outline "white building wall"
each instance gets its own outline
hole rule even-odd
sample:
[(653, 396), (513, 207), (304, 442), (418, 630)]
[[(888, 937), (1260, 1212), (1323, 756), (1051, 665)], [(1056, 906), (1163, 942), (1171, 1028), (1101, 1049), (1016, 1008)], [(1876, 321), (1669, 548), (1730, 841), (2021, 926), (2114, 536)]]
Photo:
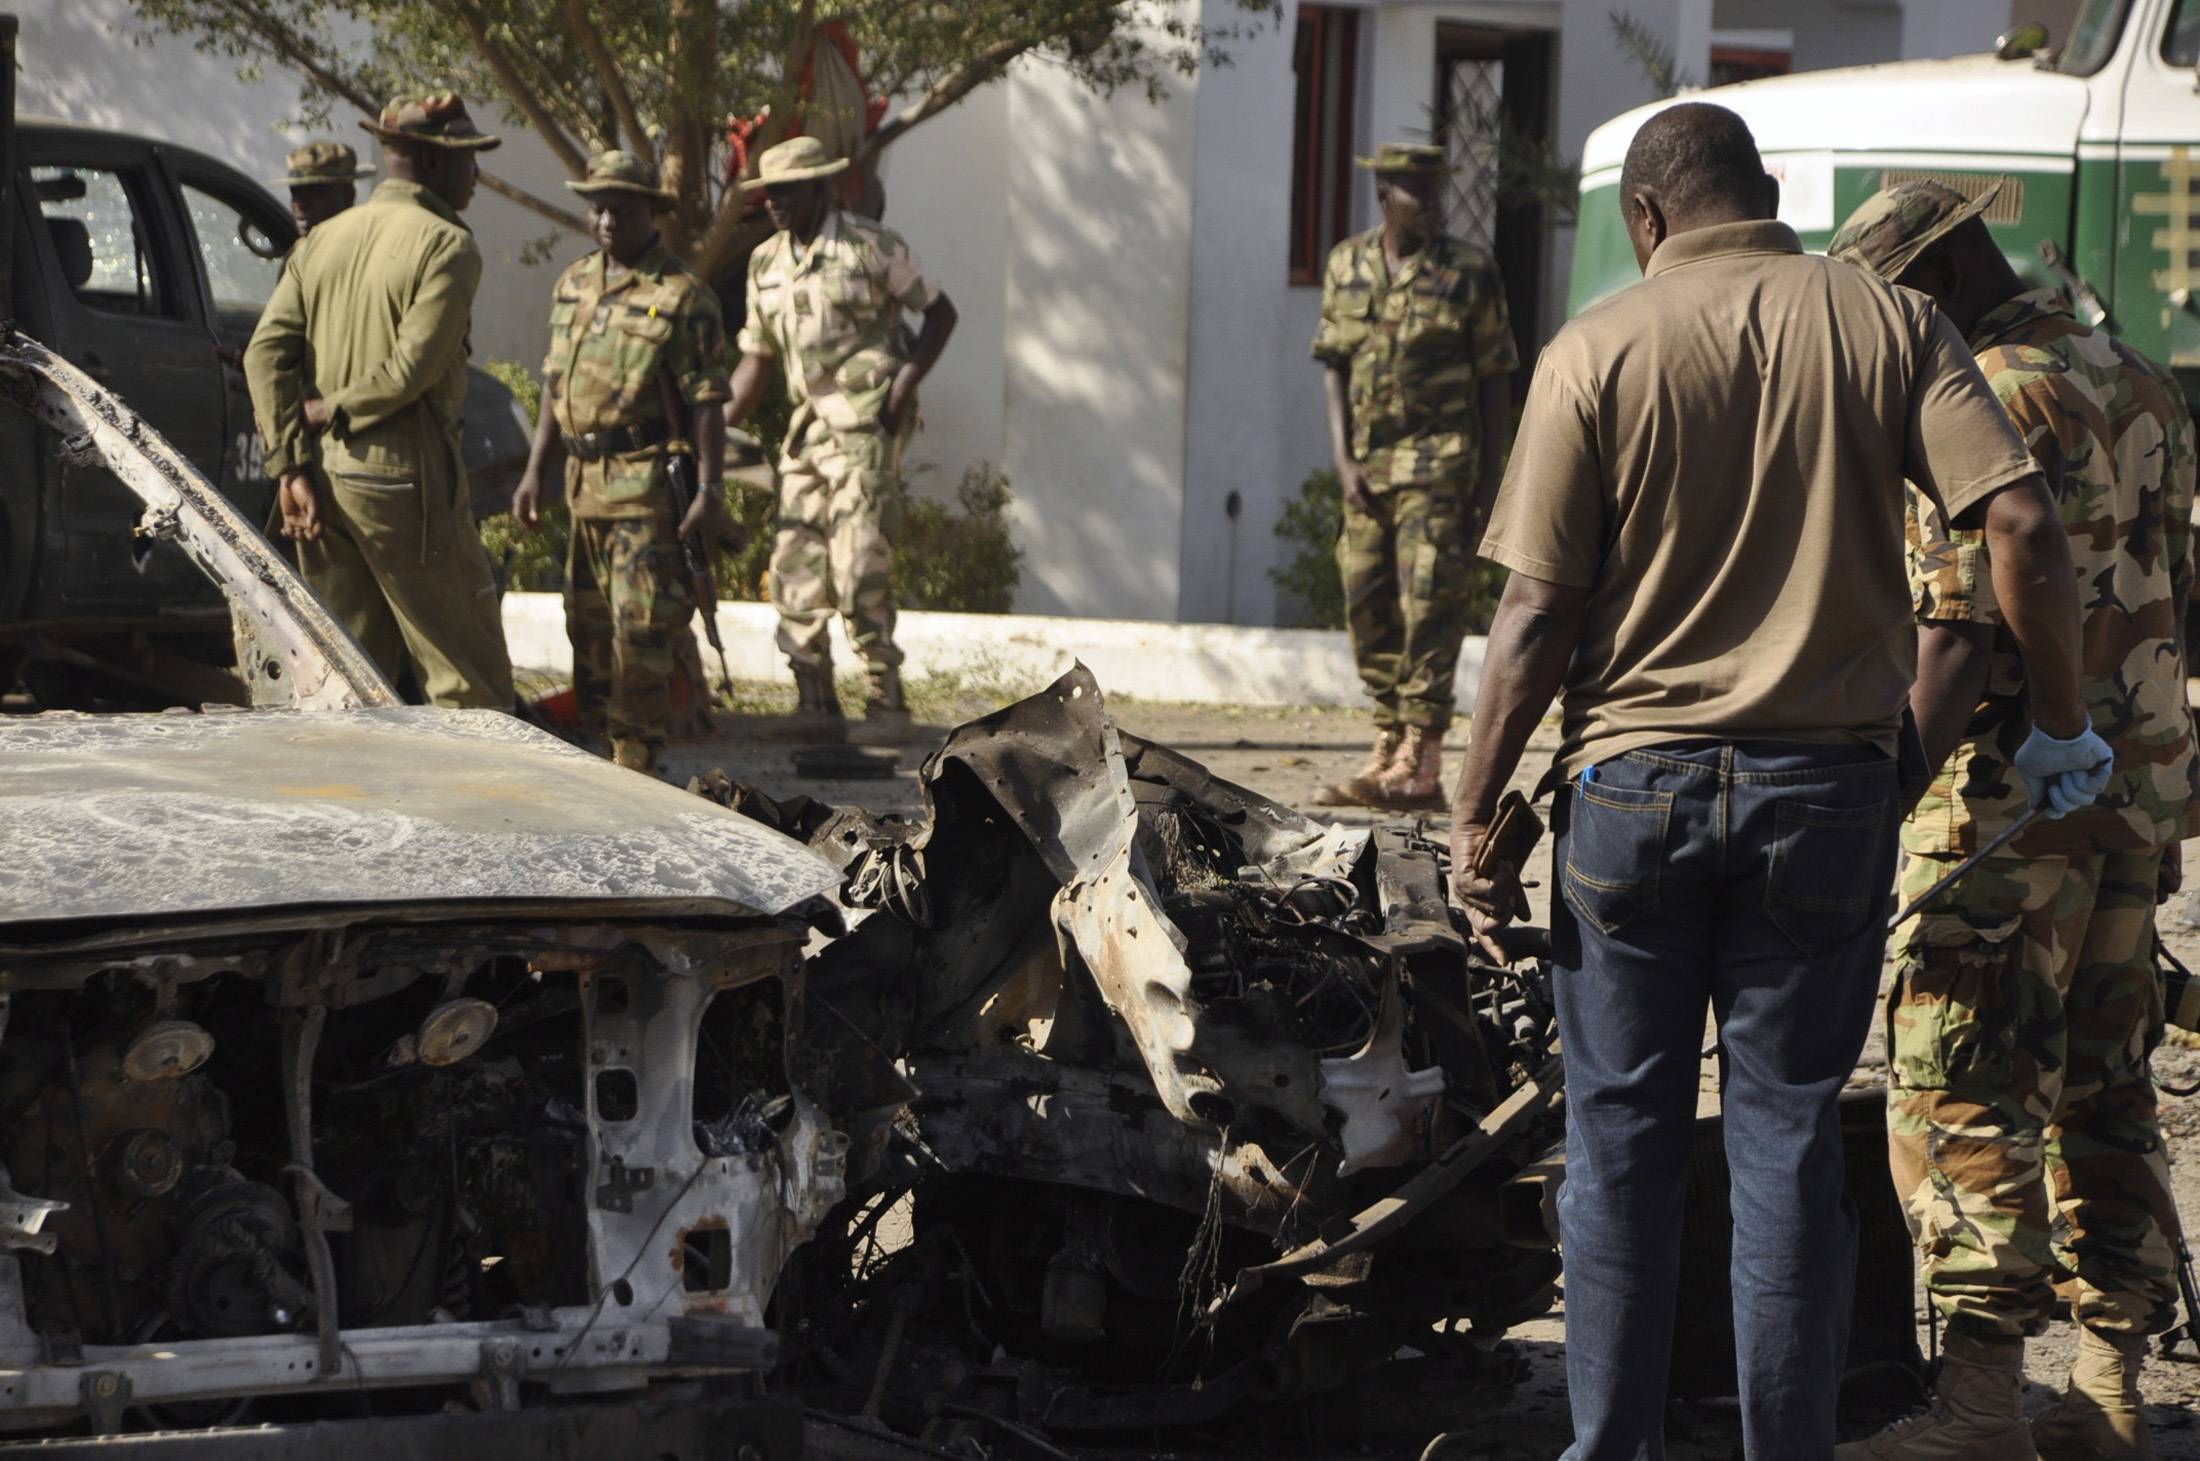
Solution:
[(1901, 60), (1942, 58), (1988, 51), (1998, 36), (2018, 22), (2037, 19), (2047, 24), (2056, 43), (2066, 40), (2079, 0), (1714, 0), (1715, 23), (1721, 30), (1782, 29), (1792, 32), (1794, 70), (1802, 71)]
[(1003, 459), (1009, 232), (1007, 200), (1010, 88), (1004, 84), (982, 88), (956, 107), (929, 121), (882, 155), (886, 220), (907, 237), (925, 269), (947, 291), (958, 312), (958, 326), (941, 364), (925, 382), (921, 400), (923, 427), (912, 439), (905, 459), (911, 490), (950, 500), (966, 469), (983, 464), (998, 467)]
[(1263, 24), (1232, 47), (1232, 65), (1201, 75), (1193, 162), (1190, 318), (1179, 618), (1195, 622), (1275, 623), (1276, 591), (1266, 572), (1278, 561), (1275, 518), (1308, 469), (1287, 452), (1285, 424), (1318, 412), (1318, 398), (1307, 389), (1307, 338), (1294, 339), (1283, 303), (1295, 292), (1288, 285), (1293, 109), (1292, 54), (1295, 14), (1281, 25)]
[(1027, 555), (1016, 607), (1035, 612), (1169, 619), (1178, 616), (1190, 317), (1193, 124), (1203, 78), (1170, 77), (1168, 99), (1150, 105), (1136, 87), (1104, 99), (1053, 64), (1020, 65), (1007, 82), (1007, 273), (1002, 464), (1018, 494), (1011, 527)]
[[(973, 461), (1003, 466), (1017, 495), (1012, 527), (1027, 556), (1019, 610), (1260, 623), (1276, 615), (1274, 521), (1308, 474), (1329, 464), (1319, 371), (1306, 352), (1318, 319), (1319, 288), (1288, 283), (1293, 38), (1299, 3), (1288, 0), (1281, 25), (1263, 25), (1232, 44), (1232, 65), (1170, 82), (1172, 97), (1157, 108), (1135, 93), (1097, 99), (1046, 64), (1032, 62), (896, 146), (887, 165), (888, 213), (957, 300), (964, 322), (925, 394), (927, 429), (913, 448), (920, 490), (946, 490)], [(1561, 36), (1559, 147), (1571, 156), (1594, 125), (1649, 95), (1637, 69), (1609, 40), (1609, 6), (1574, 0), (1499, 0), (1431, 6), (1418, 0), (1365, 0), (1357, 150), (1391, 139), (1425, 139), (1434, 118), (1437, 28), (1446, 21), (1517, 27), (1588, 26)], [(1684, 59), (1701, 76), (1708, 57), (1710, 0), (1651, 0), (1630, 9), (1673, 32)], [(1352, 226), (1373, 226), (1372, 184), (1356, 175)], [(1546, 290), (1554, 328), (1564, 299), (1563, 254)], [(1566, 87), (1596, 99), (1568, 111)]]
[(1903, 6), (1900, 55), (1904, 59), (1935, 59), (1991, 51), (1998, 36), (2009, 27), (2012, 10), (2010, 0), (1906, 0)]
[[(199, 53), (190, 41), (142, 25), (124, 0), (15, 0), (20, 24), (19, 107), (91, 126), (149, 135), (202, 151), (262, 180), (281, 175), (284, 153), (308, 137), (332, 136), (354, 146), (369, 164), (378, 162), (375, 139), (356, 128), (357, 117), (340, 108), (328, 128), (299, 133), (279, 125), (298, 111), (298, 84), (290, 74), (270, 67), (259, 82), (240, 81), (234, 59)], [(537, 368), (546, 348), (548, 295), (559, 267), (590, 246), (585, 238), (557, 228), (529, 211), (482, 188), (466, 215), (484, 251), (487, 265), (473, 320), (474, 360), (512, 358)], [(506, 144), (483, 159), (486, 168), (557, 202), (573, 200), (560, 184), (566, 174), (528, 131), (506, 124), (472, 98), (483, 129), (502, 132)], [(549, 262), (532, 267), (518, 261), (529, 242), (554, 234), (559, 238)]]

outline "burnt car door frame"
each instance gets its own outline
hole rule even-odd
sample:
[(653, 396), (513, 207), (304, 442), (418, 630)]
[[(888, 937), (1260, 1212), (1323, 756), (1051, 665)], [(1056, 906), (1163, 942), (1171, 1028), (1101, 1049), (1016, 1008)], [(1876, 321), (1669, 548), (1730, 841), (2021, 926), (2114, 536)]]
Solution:
[(226, 319), (217, 301), (196, 223), (188, 214), (185, 188), (201, 191), (255, 225), (281, 252), (272, 260), (278, 274), (296, 240), (295, 224), (263, 188), (241, 172), (196, 153), (156, 146), (153, 153), (171, 199), (177, 206), (201, 308), (221, 370), (224, 403), (223, 448), (217, 485), (248, 519), (261, 526), (268, 522), (276, 486), (264, 469), (265, 458), (242, 365), (242, 353), (259, 321), (258, 309), (249, 323), (240, 316)]
[[(195, 464), (218, 463), (224, 424), (220, 383), (203, 365), (215, 346), (193, 242), (179, 214), (157, 145), (73, 128), (19, 128), (17, 186), (44, 290), (45, 336), (101, 386), (127, 401)], [(192, 628), (225, 628), (228, 611), (194, 564), (178, 555), (158, 553), (130, 533), (141, 504), (100, 465), (71, 463), (65, 457), (44, 484), (41, 532), (46, 567), (27, 607), (31, 617), (50, 619), (96, 618), (109, 611), (135, 617), (148, 596), (132, 580), (137, 575), (157, 581), (162, 609)], [(30, 178), (36, 168), (76, 168), (113, 175), (125, 190), (137, 232), (155, 270), (156, 313), (133, 315), (98, 309), (69, 285)]]

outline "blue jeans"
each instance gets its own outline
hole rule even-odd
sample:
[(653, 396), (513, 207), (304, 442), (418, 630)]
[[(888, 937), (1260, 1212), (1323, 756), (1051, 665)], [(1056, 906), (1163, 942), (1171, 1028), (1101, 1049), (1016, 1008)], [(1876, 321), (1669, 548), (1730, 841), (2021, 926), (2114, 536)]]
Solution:
[(1896, 762), (1864, 747), (1686, 741), (1618, 755), (1566, 786), (1554, 811), (1554, 985), (1566, 1072), (1567, 1176), (1559, 1201), (1564, 1256), (1567, 1372), (1575, 1439), (1562, 1461), (1653, 1461), (1662, 1455), (1685, 1182), (1697, 1105), (1707, 1006), (1718, 1018), (1733, 1223), (1733, 1310), (1746, 1455), (1756, 1461), (1825, 1461), (1833, 1446), (1835, 1401), (1846, 1348), (1858, 1224), (1845, 1187), (1837, 1098), (1854, 1067), (1872, 1019), (1890, 908), (1899, 811)]

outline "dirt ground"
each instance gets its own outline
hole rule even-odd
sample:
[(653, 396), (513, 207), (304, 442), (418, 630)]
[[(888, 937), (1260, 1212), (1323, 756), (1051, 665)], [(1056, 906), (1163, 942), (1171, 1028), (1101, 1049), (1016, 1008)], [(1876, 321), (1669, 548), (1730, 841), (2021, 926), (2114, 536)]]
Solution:
[[(1361, 1395), (1332, 1398), (1306, 1427), (1315, 1449), (1338, 1454), (1416, 1457), (1438, 1433), (1450, 1436), (1438, 1455), (1494, 1461), (1546, 1461), (1560, 1454), (1569, 1438), (1564, 1391), (1564, 1316), (1562, 1307), (1508, 1337), (1525, 1371), (1508, 1386), (1437, 1375), (1390, 1381)], [(1120, 726), (1201, 760), (1215, 773), (1307, 812), (1348, 822), (1377, 821), (1375, 814), (1314, 808), (1311, 798), (1321, 786), (1349, 775), (1366, 755), (1368, 727), (1358, 713), (1321, 709), (1222, 709), (1114, 700), (1109, 705)], [(915, 770), (950, 726), (1012, 698), (1011, 687), (933, 686), (912, 698), (921, 723), (902, 739), (902, 765), (893, 779), (838, 782), (803, 780), (792, 769), (795, 747), (778, 720), (792, 694), (772, 687), (743, 687), (748, 711), (709, 741), (673, 747), (665, 771), (674, 780), (716, 766), (775, 795), (795, 793), (887, 811), (919, 808)], [(2200, 1357), (2185, 1343), (2174, 1357), (2150, 1364), (2146, 1387), (2156, 1446), (2163, 1461), (2200, 1461)], [(1675, 1406), (1668, 1417), (1669, 1455), (1675, 1461), (1727, 1461), (1741, 1456), (1735, 1410), (1729, 1402)], [(2200, 1215), (2200, 1100), (2164, 1095), (2163, 1110), (2181, 1208)], [(2073, 1336), (2067, 1322), (2028, 1347), (2028, 1410), (2051, 1404), (2070, 1360)], [(2164, 909), (2163, 928), (2173, 950), (2188, 965), (2200, 960), (2200, 896), (2184, 893)], [(2167, 1044), (2155, 1057), (2158, 1079), (2176, 1087), (2200, 1082), (2200, 1050)], [(1547, 726), (1531, 750), (1519, 786), (1527, 791), (1546, 763), (1555, 738)], [(1884, 1061), (1876, 1036), (1857, 1069), (1858, 1084), (1883, 1083)], [(1548, 908), (1548, 885), (1531, 889), (1539, 920)], [(1449, 775), (1464, 731), (1454, 728), (1445, 765)], [(2200, 842), (2187, 848), (2188, 866), (2200, 867)]]

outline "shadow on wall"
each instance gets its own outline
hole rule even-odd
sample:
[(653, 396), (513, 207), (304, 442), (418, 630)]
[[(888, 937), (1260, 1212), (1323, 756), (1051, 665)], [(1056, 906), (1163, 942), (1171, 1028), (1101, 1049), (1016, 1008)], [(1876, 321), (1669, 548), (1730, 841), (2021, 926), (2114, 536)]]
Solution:
[(290, 143), (279, 125), (297, 111), (297, 84), (287, 73), (273, 72), (259, 84), (240, 81), (233, 58), (198, 52), (189, 41), (137, 21), (126, 0), (17, 0), (22, 56), (18, 107), (101, 128), (154, 135), (197, 149), (258, 176), (273, 176)]
[(1009, 201), (1012, 236), (1008, 306), (1005, 469), (1016, 486), (1014, 533), (1029, 555), (1019, 609), (1169, 620), (1177, 614), (1190, 261), (1191, 81), (1171, 77), (1174, 96), (1156, 105), (1127, 90), (1111, 100), (1090, 93), (1053, 69), (1033, 66), (1012, 80), (1011, 135)]

